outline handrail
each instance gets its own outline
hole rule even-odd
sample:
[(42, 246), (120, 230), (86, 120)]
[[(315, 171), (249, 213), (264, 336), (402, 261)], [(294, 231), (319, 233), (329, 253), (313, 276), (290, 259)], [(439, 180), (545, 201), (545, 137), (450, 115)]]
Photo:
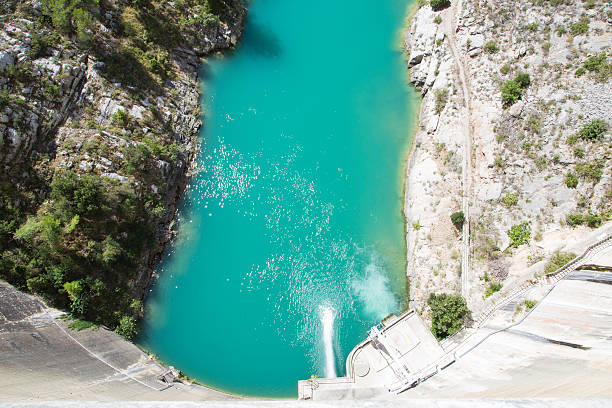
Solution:
[[(496, 311), (507, 304), (512, 300), (524, 293), (528, 289), (540, 284), (549, 284), (554, 285), (560, 280), (579, 267), (581, 262), (608, 246), (612, 245), (612, 234), (605, 238), (589, 246), (581, 255), (554, 271), (535, 280), (529, 280), (524, 282), (519, 286), (514, 288), (489, 306), (475, 320), (477, 324), (476, 328), (480, 328), (485, 321)], [(466, 341), (456, 345), (433, 363), (420, 370), (405, 380), (401, 382), (393, 384), (389, 391), (391, 392), (400, 393), (419, 384), (448, 366), (457, 360), (457, 349)], [(444, 340), (451, 343), (454, 338), (464, 334), (463, 330)]]

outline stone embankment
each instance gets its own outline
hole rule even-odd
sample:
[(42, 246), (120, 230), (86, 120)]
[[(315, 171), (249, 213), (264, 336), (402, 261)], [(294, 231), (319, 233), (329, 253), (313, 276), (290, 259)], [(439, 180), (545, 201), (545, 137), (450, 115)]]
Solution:
[[(482, 309), (487, 290), (491, 293), (499, 284), (510, 287), (541, 274), (555, 253), (580, 239), (592, 228), (597, 228), (610, 217), (612, 209), (612, 182), (610, 161), (612, 86), (609, 81), (612, 28), (609, 21), (611, 9), (607, 3), (545, 2), (538, 3), (501, 1), (493, 5), (474, 0), (458, 0), (445, 10), (434, 12), (428, 5), (418, 9), (412, 19), (406, 42), (411, 79), (423, 96), (419, 124), (407, 177), (405, 214), (407, 219), (408, 275), (411, 282), (412, 306), (427, 316), (426, 300), (431, 292), (453, 292), (463, 294), (474, 313)], [(603, 122), (605, 130), (590, 137), (582, 131), (595, 121)], [(462, 234), (461, 225), (453, 225), (450, 215), (464, 211), (467, 234)], [(511, 86), (516, 85), (515, 96), (502, 100), (502, 88)], [(520, 88), (515, 80), (521, 74), (529, 74), (529, 81)], [(511, 234), (512, 226), (524, 226), (522, 233)]]

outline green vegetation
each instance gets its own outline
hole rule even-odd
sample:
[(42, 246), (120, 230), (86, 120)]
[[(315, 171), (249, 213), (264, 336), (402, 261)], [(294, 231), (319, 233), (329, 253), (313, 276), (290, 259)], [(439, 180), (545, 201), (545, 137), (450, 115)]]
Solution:
[(595, 184), (599, 183), (601, 179), (603, 173), (603, 169), (605, 164), (606, 159), (597, 159), (591, 162), (582, 162), (576, 164), (575, 169), (579, 177)]
[(531, 226), (530, 222), (522, 222), (524, 223), (513, 225), (507, 232), (507, 234), (511, 240), (510, 246), (517, 247), (524, 244), (528, 244), (530, 239), (531, 231)]
[(519, 199), (518, 194), (514, 193), (507, 192), (503, 198), (502, 196), (501, 202), (508, 208), (513, 206), (517, 204)]
[(413, 223), (413, 228), (417, 231), (421, 229), (422, 227), (418, 221), (417, 221)]
[(531, 300), (527, 300), (527, 298), (524, 302), (524, 304), (527, 310), (529, 310), (533, 308), (537, 303), (537, 301)]
[(94, 330), (98, 328), (99, 326), (92, 322), (84, 320), (76, 319), (75, 319), (70, 323), (68, 324), (68, 328), (72, 330), (79, 331), (91, 328), (95, 329)]
[(132, 339), (136, 336), (138, 332), (137, 328), (136, 321), (133, 316), (123, 316), (115, 330), (116, 333), (128, 339)]
[(589, 29), (589, 22), (590, 22), (589, 18), (585, 15), (583, 15), (578, 22), (575, 23), (570, 26), (570, 31), (573, 36), (582, 35), (587, 34)]
[(487, 298), (493, 294), (501, 290), (503, 286), (503, 284), (502, 283), (494, 282), (490, 282), (486, 289), (485, 294), (485, 298)]
[(441, 340), (458, 332), (462, 327), (466, 320), (471, 317), (471, 313), (467, 306), (465, 299), (458, 295), (442, 294), (438, 295), (431, 293), (427, 301), (427, 305), (431, 308), (432, 326), (431, 330), (437, 339)]
[(445, 89), (437, 89), (434, 91), (435, 97), (435, 112), (436, 114), (440, 114), (446, 105), (448, 98), (448, 89), (444, 88)]
[(434, 11), (438, 11), (443, 9), (449, 7), (451, 4), (450, 0), (430, 0), (430, 5)]
[(578, 137), (584, 140), (593, 140), (600, 139), (604, 135), (608, 128), (607, 124), (603, 120), (596, 119), (584, 125), (582, 129), (578, 133)]
[(434, 21), (435, 24), (440, 24), (442, 21), (442, 19), (440, 15), (436, 15), (436, 16), (433, 21)]
[(491, 40), (484, 44), (483, 49), (486, 53), (490, 54), (494, 54), (498, 52), (499, 52), (499, 47), (495, 41)]
[(565, 183), (568, 188), (576, 188), (578, 184), (578, 177), (571, 171), (567, 173), (567, 175), (565, 177)]
[(575, 258), (577, 256), (573, 253), (568, 253), (564, 252), (556, 251), (550, 259), (546, 265), (544, 271), (545, 274), (549, 274), (554, 272)]
[(529, 74), (525, 73), (520, 73), (512, 80), (506, 81), (503, 87), (501, 92), (502, 96), (502, 100), (504, 107), (508, 107), (512, 105), (521, 97), (523, 89), (527, 88), (530, 85), (531, 81)]
[[(136, 194), (131, 188), (95, 175), (77, 174), (71, 171), (65, 171), (54, 176), (48, 202), (16, 229), (14, 239), (18, 245), (3, 252), (1, 258), (3, 277), (19, 287), (38, 294), (58, 307), (70, 309), (75, 317), (116, 327), (125, 316), (131, 317), (139, 312), (139, 302), (129, 293), (129, 283), (135, 276), (141, 255), (149, 243), (155, 242), (153, 232), (158, 219), (155, 212), (155, 201), (146, 194)], [(5, 228), (4, 234), (17, 227), (14, 223)]]
[(510, 72), (511, 68), (512, 67), (508, 64), (504, 64), (500, 69), (500, 73), (504, 75), (508, 74)]
[(566, 222), (569, 226), (574, 227), (585, 224), (591, 228), (596, 228), (600, 227), (603, 222), (609, 219), (609, 213), (596, 214), (589, 212), (588, 214), (584, 215), (580, 213), (566, 215)]
[(459, 228), (460, 227), (463, 225), (465, 219), (463, 211), (457, 211), (459, 212), (454, 212), (450, 217), (452, 222), (455, 226)]
[(64, 34), (76, 34), (78, 41), (87, 42), (92, 38), (94, 25), (94, 19), (92, 15), (93, 10), (97, 7), (98, 0), (42, 0), (42, 10), (43, 14), (51, 23), (55, 29)]

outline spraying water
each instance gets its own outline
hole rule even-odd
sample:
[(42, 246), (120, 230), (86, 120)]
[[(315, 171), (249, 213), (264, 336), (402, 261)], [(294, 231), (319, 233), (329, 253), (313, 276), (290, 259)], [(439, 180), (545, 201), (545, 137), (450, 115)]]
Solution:
[(335, 378), (336, 376), (335, 362), (333, 346), (333, 328), (335, 317), (334, 310), (326, 306), (319, 306), (319, 309), (323, 332), (323, 340), (325, 359), (325, 377), (330, 378)]

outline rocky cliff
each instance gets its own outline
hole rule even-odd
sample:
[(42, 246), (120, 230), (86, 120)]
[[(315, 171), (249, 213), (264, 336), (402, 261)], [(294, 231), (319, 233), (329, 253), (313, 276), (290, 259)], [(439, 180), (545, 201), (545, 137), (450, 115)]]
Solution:
[(415, 137), (414, 153), (410, 161), (406, 193), (408, 268), (413, 306), (427, 314), (426, 300), (431, 292), (455, 292), (464, 296), (473, 310), (480, 309), (485, 298), (499, 296), (496, 292), (566, 263), (572, 256), (562, 250), (590, 229), (598, 227), (610, 219), (612, 208), (611, 150), (612, 86), (609, 81), (612, 10), (608, 3), (596, 1), (505, 1), (453, 0), (451, 6), (436, 12), (428, 5), (420, 7), (412, 19), (406, 42), (412, 81), (423, 94), (419, 130)]
[(240, 1), (131, 1), (109, 0), (65, 2), (60, 0), (6, 1), (0, 7), (0, 158), (1, 176), (0, 275), (20, 288), (36, 292), (60, 307), (70, 308), (74, 313), (113, 327), (122, 323), (130, 333), (155, 264), (172, 235), (172, 221), (200, 143), (197, 138), (200, 127), (198, 72), (203, 55), (234, 46), (241, 35), (245, 10)]

